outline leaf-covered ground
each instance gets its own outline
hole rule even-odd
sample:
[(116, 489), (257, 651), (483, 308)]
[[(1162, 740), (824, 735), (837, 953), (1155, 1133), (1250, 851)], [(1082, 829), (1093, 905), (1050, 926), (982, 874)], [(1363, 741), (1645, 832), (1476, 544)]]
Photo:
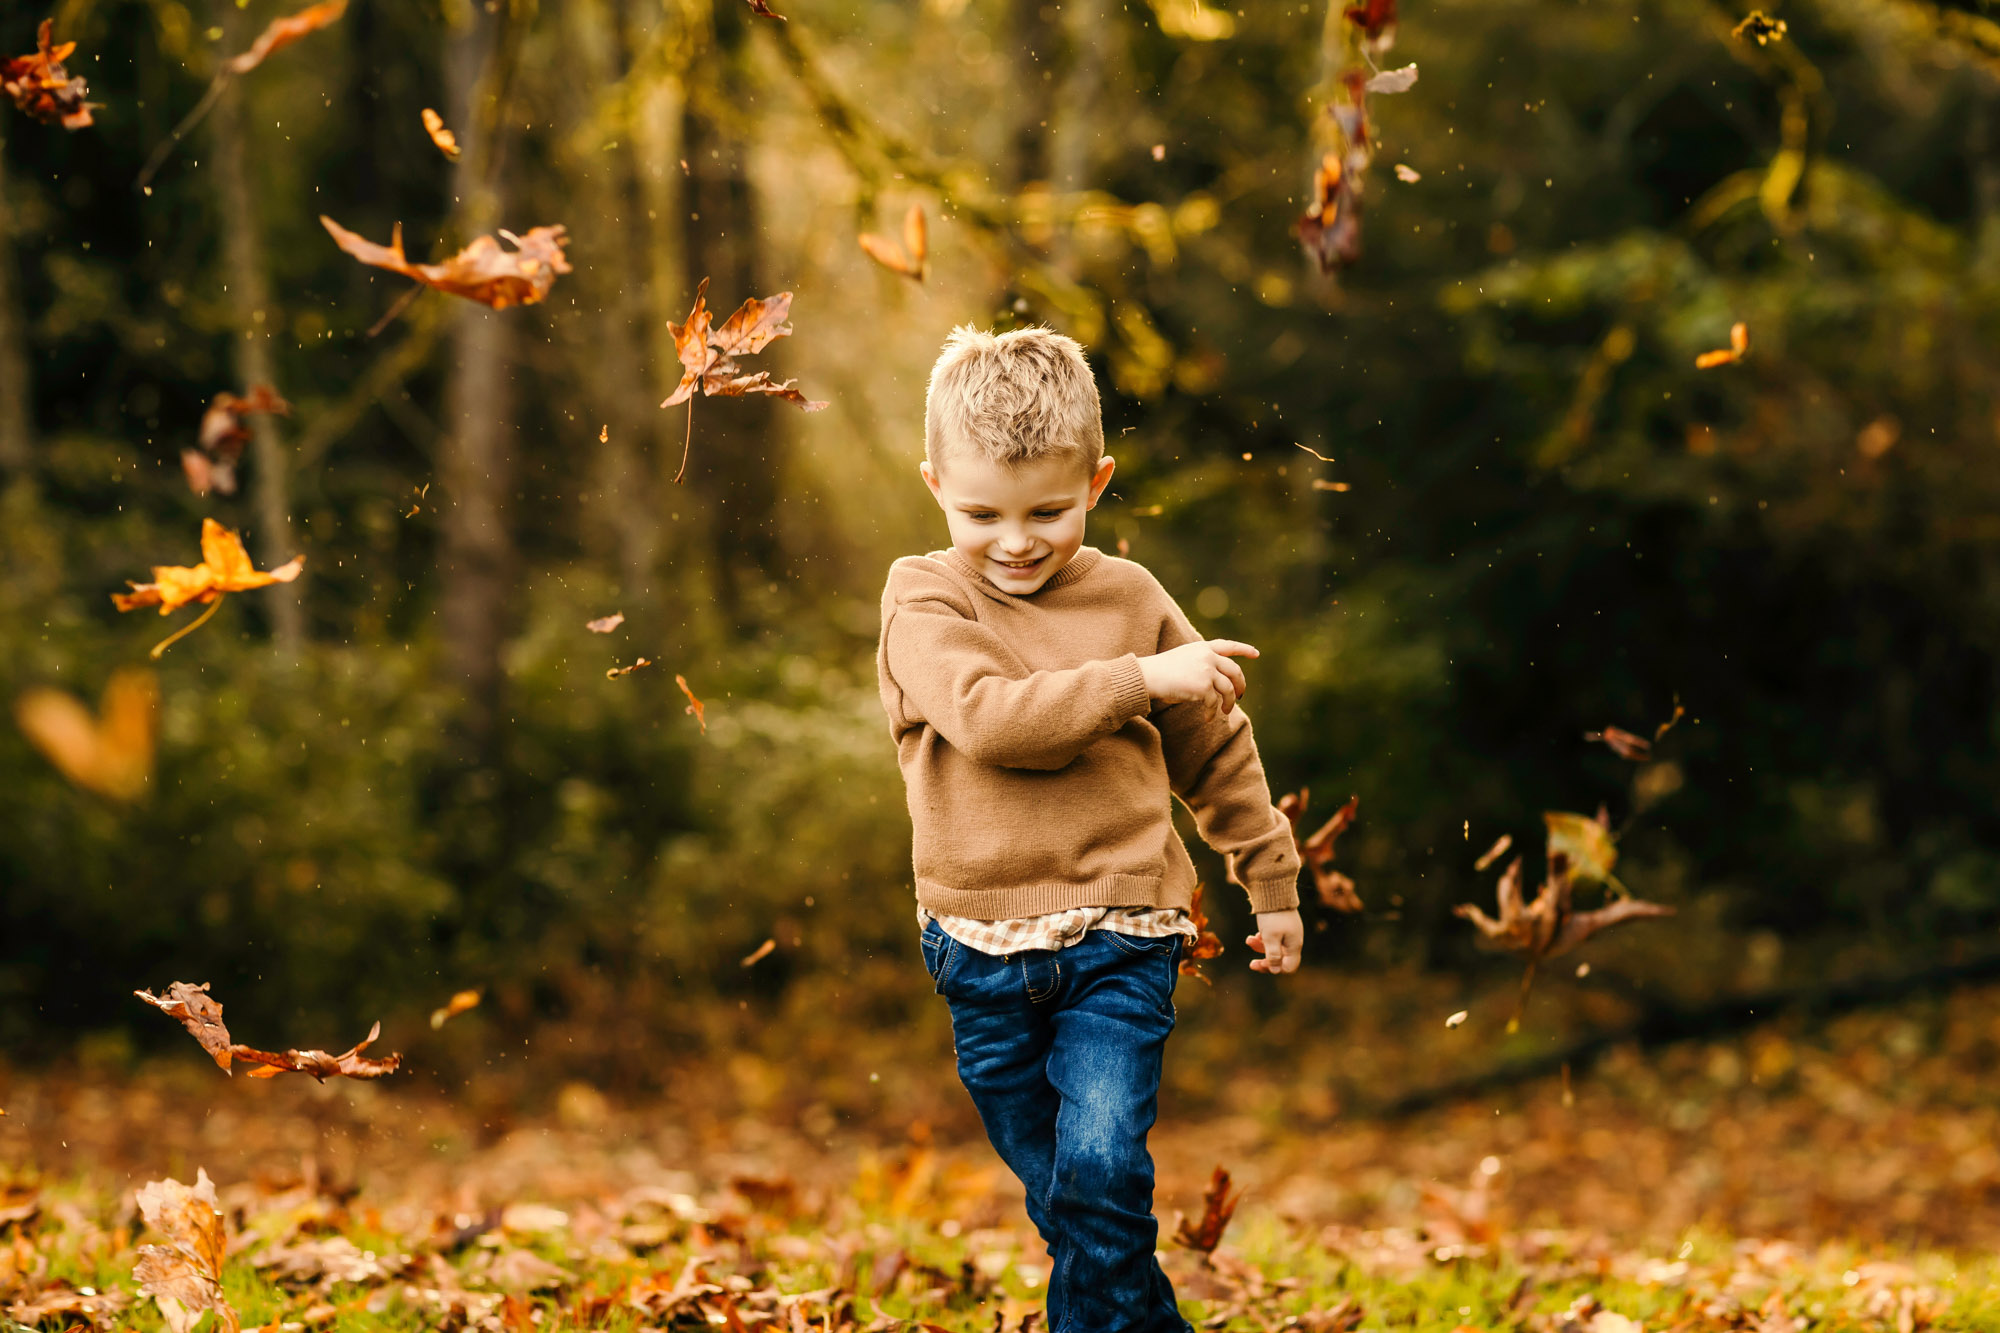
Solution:
[[(382, 1084), (229, 1081), (190, 1048), (189, 1057), (132, 1077), (0, 1073), (0, 1303), (19, 1324), (155, 1329), (161, 1316), (132, 1276), (138, 1245), (161, 1240), (142, 1225), (134, 1195), (147, 1180), (214, 1178), (228, 1241), (222, 1288), (244, 1324), (304, 1329), (753, 1327), (886, 1329), (908, 1320), (985, 1333), (1033, 1325), (1048, 1262), (945, 1070), (923, 1060), (873, 1070), (869, 1086), (891, 1090), (865, 1120), (773, 1095), (783, 1071), (746, 1052), (684, 1071), (661, 1096), (622, 1106), (582, 1081), (547, 1090), (532, 1114), (409, 1079)], [(1554, 1080), (1390, 1123), (1311, 1113), (1281, 1070), (1232, 1067), (1229, 1098), (1195, 1116), (1178, 1114), (1172, 1093), (1155, 1138), (1164, 1236), (1180, 1211), (1197, 1214), (1211, 1167), (1227, 1165), (1247, 1193), (1213, 1257), (1167, 1243), (1164, 1253), (1191, 1319), (1212, 1328), (1630, 1330), (2000, 1329), (2000, 1119), (1993, 1071), (2000, 1044), (2000, 988), (1899, 1009), (1851, 1015), (1811, 1031), (1761, 1030), (1733, 1040), (1619, 1054), (1565, 1089)]]

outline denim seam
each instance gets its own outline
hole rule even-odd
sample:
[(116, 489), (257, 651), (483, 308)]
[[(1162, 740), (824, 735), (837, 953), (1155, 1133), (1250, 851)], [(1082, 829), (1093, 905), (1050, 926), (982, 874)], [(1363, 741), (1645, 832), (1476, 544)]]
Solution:
[(936, 991), (941, 995), (958, 958), (961, 945), (957, 939), (947, 933), (941, 949), (940, 963), (936, 980)]
[[(1032, 1004), (1040, 1003), (1057, 993), (1060, 987), (1062, 965), (1059, 957), (1051, 958), (1052, 976), (1049, 988), (1037, 994), (1031, 987), (1027, 991), (1027, 999)], [(1023, 966), (1024, 982), (1026, 978), (1026, 962)]]
[(1172, 940), (1179, 936), (1155, 937), (1151, 940), (1130, 938), (1115, 930), (1107, 930), (1102, 932), (1114, 948), (1130, 956), (1146, 956), (1160, 953), (1163, 941), (1170, 949)]

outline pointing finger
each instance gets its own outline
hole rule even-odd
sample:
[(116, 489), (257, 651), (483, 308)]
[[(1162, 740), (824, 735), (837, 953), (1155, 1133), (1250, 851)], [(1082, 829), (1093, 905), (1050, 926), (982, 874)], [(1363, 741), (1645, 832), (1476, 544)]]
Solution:
[(1259, 650), (1250, 644), (1224, 639), (1214, 639), (1207, 642), (1211, 650), (1226, 656), (1241, 656), (1255, 658), (1260, 656)]

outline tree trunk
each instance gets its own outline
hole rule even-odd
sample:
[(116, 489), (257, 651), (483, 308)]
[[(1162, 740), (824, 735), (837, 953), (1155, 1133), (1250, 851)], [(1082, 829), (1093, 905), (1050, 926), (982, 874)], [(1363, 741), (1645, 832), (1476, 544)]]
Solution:
[[(707, 298), (719, 324), (747, 297), (767, 295), (761, 286), (757, 208), (748, 168), (749, 144), (732, 132), (729, 110), (748, 101), (748, 8), (734, 3), (714, 10), (714, 50), (691, 71), (684, 112), (682, 146), (687, 165), (686, 305), (703, 277), (709, 280)], [(782, 439), (772, 403), (754, 399), (708, 400), (695, 398), (687, 483), (696, 499), (681, 511), (693, 519), (697, 508), (707, 514), (707, 565), (723, 618), (741, 632), (753, 627), (749, 597), (779, 571), (777, 516)], [(683, 406), (670, 419), (685, 426)]]
[[(493, 311), (468, 301), (454, 302), (449, 342), (451, 355), (438, 473), (444, 506), (441, 513), (441, 597), (446, 668), (462, 690), (460, 725), (476, 761), (492, 758), (503, 697), (502, 647), (508, 630), (515, 568), (506, 504), (513, 477), (512, 324), (520, 311)], [(499, 227), (504, 198), (498, 162), (504, 139), (502, 103), (510, 53), (510, 14), (472, 5), (467, 26), (452, 37), (446, 62), (451, 124), (459, 127), (462, 153), (456, 180), (456, 244)]]
[(24, 323), (17, 296), (12, 243), (12, 212), (9, 204), (5, 171), (4, 141), (0, 141), (0, 476), (8, 479), (30, 476), (33, 462), (31, 384)]
[[(271, 303), (261, 229), (249, 177), (249, 149), (241, 81), (232, 81), (220, 96), (209, 120), (215, 148), (213, 164), (232, 320), (232, 368), (241, 393), (260, 383), (277, 386), (270, 349), (273, 332), (283, 325), (281, 314)], [(255, 548), (263, 566), (274, 567), (297, 555), (289, 504), (289, 460), (277, 419), (269, 414), (250, 416), (252, 507), (255, 518)], [(271, 618), (274, 639), (282, 655), (295, 659), (304, 641), (303, 583), (274, 585), (262, 602)], [(237, 49), (247, 29), (240, 9), (228, 0), (216, 0), (214, 12), (225, 33), (224, 48)]]
[(1053, 164), (1050, 127), (1058, 86), (1064, 75), (1064, 45), (1059, 11), (1054, 0), (1012, 0), (1010, 11), (1015, 68), (1014, 90), (1009, 100), (1014, 114), (1002, 170), (1002, 185), (1015, 189), (1030, 181), (1050, 181)]

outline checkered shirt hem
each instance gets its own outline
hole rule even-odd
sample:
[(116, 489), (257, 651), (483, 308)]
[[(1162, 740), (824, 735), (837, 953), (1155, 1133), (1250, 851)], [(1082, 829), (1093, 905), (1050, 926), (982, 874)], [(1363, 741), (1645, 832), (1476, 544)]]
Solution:
[(1000, 956), (1031, 949), (1057, 950), (1080, 942), (1089, 930), (1106, 929), (1135, 937), (1155, 938), (1178, 934), (1193, 940), (1199, 933), (1184, 909), (1142, 906), (1130, 907), (1079, 907), (1042, 915), (995, 921), (933, 914), (919, 904), (917, 913), (920, 930), (934, 920), (947, 934), (981, 953)]

